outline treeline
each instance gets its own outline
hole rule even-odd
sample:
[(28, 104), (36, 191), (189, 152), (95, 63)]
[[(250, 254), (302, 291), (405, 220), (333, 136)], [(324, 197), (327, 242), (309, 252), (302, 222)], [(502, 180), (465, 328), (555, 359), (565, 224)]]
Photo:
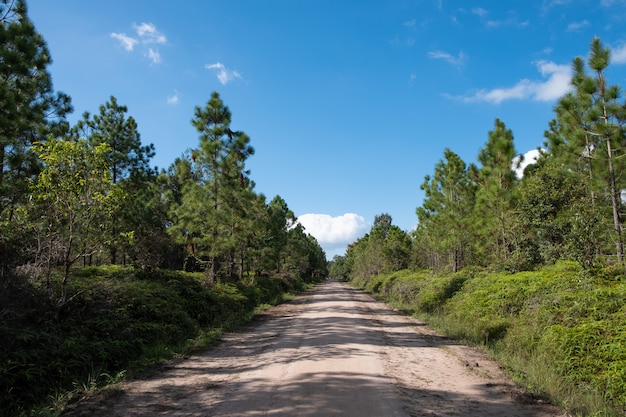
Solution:
[[(72, 268), (79, 265), (130, 264), (146, 269), (161, 267), (205, 272), (206, 282), (212, 284), (219, 280), (239, 280), (247, 274), (286, 273), (306, 279), (324, 276), (326, 272), (325, 254), (314, 238), (305, 232), (284, 200), (278, 195), (268, 202), (263, 195), (256, 192), (245, 162), (254, 152), (247, 134), (231, 129), (231, 112), (215, 92), (204, 106), (196, 106), (192, 121), (199, 135), (199, 146), (183, 153), (168, 169), (159, 172), (149, 164), (155, 153), (154, 145), (142, 145), (137, 125), (127, 108), (112, 97), (93, 115), (86, 112), (76, 126), (70, 126), (65, 117), (73, 111), (69, 95), (54, 91), (48, 67), (52, 61), (45, 42), (28, 17), (25, 0), (13, 2), (0, 2), (0, 181), (0, 273), (5, 283), (10, 277), (43, 283), (53, 304), (61, 306), (68, 302), (67, 284)], [(59, 278), (52, 272), (62, 269)]]
[(336, 258), (331, 271), (334, 277), (348, 276), (361, 280), (408, 267), (441, 271), (454, 271), (473, 266), (512, 272), (534, 269), (561, 260), (575, 260), (585, 269), (611, 265), (623, 268), (624, 254), (623, 231), (624, 213), (622, 193), (626, 186), (626, 108), (618, 85), (610, 85), (605, 74), (610, 62), (610, 50), (596, 37), (591, 43), (589, 56), (586, 61), (579, 57), (573, 60), (571, 90), (559, 99), (554, 109), (555, 117), (549, 124), (537, 161), (528, 165), (520, 179), (515, 173), (523, 161), (515, 149), (513, 132), (497, 118), (485, 145), (480, 151), (476, 163), (467, 164), (452, 149), (446, 149), (442, 158), (435, 166), (433, 174), (426, 177), (421, 187), (425, 194), (423, 205), (417, 208), (418, 227), (409, 234), (392, 227), (388, 215), (377, 216), (370, 232), (349, 247), (345, 258)]

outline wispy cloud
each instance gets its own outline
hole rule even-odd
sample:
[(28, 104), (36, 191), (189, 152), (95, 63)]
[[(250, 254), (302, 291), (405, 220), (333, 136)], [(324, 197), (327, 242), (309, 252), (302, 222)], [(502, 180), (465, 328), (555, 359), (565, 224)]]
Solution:
[(138, 41), (137, 39), (128, 36), (122, 33), (111, 33), (111, 37), (117, 40), (124, 49), (130, 52), (133, 51), (134, 47), (137, 45)]
[(180, 99), (180, 95), (178, 91), (176, 90), (174, 90), (173, 94), (167, 97), (167, 103), (171, 105), (175, 105), (179, 104)]
[(612, 62), (618, 64), (625, 64), (626, 62), (626, 43), (625, 43), (621, 45), (622, 46), (612, 48), (611, 52)]
[(488, 13), (488, 11), (487, 10), (480, 7), (476, 7), (471, 9), (471, 13), (476, 15), (480, 17), (483, 17), (487, 15)]
[(145, 56), (149, 58), (154, 64), (157, 64), (161, 62), (161, 58), (160, 53), (156, 50), (152, 48), (148, 48), (147, 53), (146, 51)]
[[(485, 26), (489, 28), (512, 27), (517, 27), (521, 28), (525, 27), (529, 25), (529, 20), (520, 21), (516, 13), (512, 11), (508, 12), (508, 16), (503, 19), (487, 18), (492, 14), (487, 10), (480, 7), (475, 7), (470, 10), (471, 14), (478, 16)], [(459, 11), (465, 12), (465, 9), (459, 9)]]
[(572, 32), (577, 31), (581, 29), (590, 25), (590, 23), (587, 19), (579, 22), (573, 22), (568, 25), (566, 29), (567, 32)]
[(571, 70), (570, 65), (561, 65), (546, 61), (539, 61), (535, 63), (542, 76), (547, 79), (543, 81), (524, 79), (509, 87), (490, 89), (492, 90), (481, 89), (472, 94), (467, 96), (457, 97), (446, 95), (450, 98), (457, 99), (467, 103), (484, 102), (495, 104), (499, 104), (504, 101), (513, 100), (531, 100), (545, 102), (556, 100), (570, 90)]
[(416, 19), (412, 19), (407, 21), (402, 24), (407, 27), (415, 27), (416, 25)]
[(491, 28), (510, 27), (515, 27), (522, 28), (526, 27), (531, 23), (527, 20), (523, 21), (520, 21), (515, 17), (512, 16), (504, 20), (489, 20), (485, 23), (487, 27)]
[(150, 23), (142, 23), (138, 25), (134, 24), (133, 26), (137, 34), (143, 43), (148, 44), (165, 44), (167, 41), (166, 37), (157, 30), (156, 26)]
[(462, 51), (457, 54), (459, 55), (454, 56), (449, 53), (442, 51), (436, 50), (438, 51), (432, 51), (428, 52), (428, 57), (432, 59), (438, 59), (443, 60), (448, 63), (455, 66), (460, 66), (464, 64), (466, 59), (466, 55)]
[(143, 55), (147, 57), (153, 64), (157, 64), (162, 61), (160, 53), (156, 48), (147, 45), (162, 44), (167, 44), (167, 37), (157, 30), (156, 26), (150, 23), (142, 23), (138, 25), (133, 23), (133, 29), (135, 30), (136, 36), (130, 36), (124, 33), (111, 33), (110, 36), (118, 42), (125, 50), (130, 52), (134, 51), (137, 45), (143, 45)]
[(235, 79), (243, 79), (240, 73), (234, 70), (227, 69), (222, 63), (218, 62), (213, 64), (206, 64), (205, 68), (216, 71), (217, 77), (221, 84), (225, 85), (234, 80)]

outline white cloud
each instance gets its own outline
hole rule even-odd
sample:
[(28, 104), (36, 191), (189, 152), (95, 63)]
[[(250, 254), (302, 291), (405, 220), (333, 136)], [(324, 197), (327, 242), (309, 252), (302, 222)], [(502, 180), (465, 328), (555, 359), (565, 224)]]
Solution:
[(111, 37), (119, 41), (119, 42), (124, 49), (128, 51), (133, 51), (133, 50), (135, 46), (138, 42), (138, 40), (128, 36), (122, 33), (111, 33)]
[(498, 88), (490, 90), (482, 89), (469, 96), (461, 97), (461, 100), (468, 103), (479, 102), (485, 102), (497, 104), (507, 100), (524, 100), (528, 99), (543, 102), (555, 100), (562, 96), (570, 89), (571, 69), (569, 65), (561, 65), (551, 62), (542, 60), (535, 63), (542, 76), (548, 80), (543, 81), (535, 81), (527, 79), (523, 79), (512, 87)]
[(411, 19), (411, 20), (405, 22), (404, 25), (404, 26), (409, 27), (415, 27), (416, 25), (416, 21), (415, 19)]
[(318, 242), (326, 252), (328, 258), (332, 258), (332, 254), (339, 254), (339, 250), (346, 248), (348, 244), (352, 243), (368, 231), (369, 226), (363, 217), (354, 213), (348, 213), (335, 217), (325, 214), (314, 214), (310, 213), (298, 216), (298, 221), (305, 229), (305, 231), (315, 237)]
[(167, 103), (172, 105), (176, 105), (178, 104), (180, 100), (180, 96), (178, 91), (174, 89), (174, 93), (167, 98)]
[(162, 61), (160, 53), (158, 50), (152, 47), (146, 47), (146, 45), (159, 44), (164, 44), (168, 41), (165, 36), (157, 30), (156, 26), (150, 23), (142, 23), (139, 25), (133, 23), (133, 27), (137, 33), (137, 37), (133, 37), (129, 36), (124, 33), (111, 33), (111, 37), (117, 40), (124, 49), (130, 52), (132, 52), (138, 44), (144, 45), (142, 49), (143, 55), (147, 57), (153, 64), (157, 64)]
[(157, 30), (156, 26), (150, 23), (142, 23), (139, 25), (134, 24), (133, 26), (137, 34), (141, 39), (142, 43), (149, 44), (155, 43), (160, 44), (165, 44), (167, 41), (166, 37)]
[(478, 17), (483, 17), (487, 15), (488, 13), (488, 11), (484, 9), (479, 7), (476, 7), (471, 10), (471, 13), (480, 16)]
[(580, 22), (573, 22), (568, 25), (566, 31), (570, 32), (577, 31), (585, 27), (590, 25), (590, 23), (588, 20), (584, 20)]
[(155, 64), (157, 64), (161, 62), (161, 57), (159, 52), (158, 51), (151, 48), (148, 48), (148, 49), (145, 55)]
[(222, 63), (218, 62), (214, 64), (205, 64), (205, 68), (217, 71), (217, 77), (221, 84), (225, 85), (231, 81), (235, 79), (242, 79), (241, 75), (236, 71), (227, 69)]
[(428, 57), (432, 59), (440, 59), (445, 61), (452, 65), (456, 66), (460, 66), (464, 64), (466, 58), (465, 54), (461, 51), (456, 57), (446, 52), (440, 51), (428, 51)]
[(514, 16), (506, 20), (490, 20), (486, 22), (486, 26), (490, 28), (497, 28), (505, 26), (508, 26), (524, 28), (528, 26), (531, 23), (527, 20), (519, 22)]
[(516, 166), (519, 160), (519, 156), (513, 159), (513, 168), (515, 171), (518, 178), (522, 178), (523, 176), (524, 170), (527, 166), (536, 162), (540, 154), (539, 149), (534, 149), (527, 152), (523, 155), (523, 160), (519, 167)]
[(614, 63), (618, 64), (622, 64), (626, 63), (626, 43), (616, 48), (613, 48), (611, 52), (612, 60)]

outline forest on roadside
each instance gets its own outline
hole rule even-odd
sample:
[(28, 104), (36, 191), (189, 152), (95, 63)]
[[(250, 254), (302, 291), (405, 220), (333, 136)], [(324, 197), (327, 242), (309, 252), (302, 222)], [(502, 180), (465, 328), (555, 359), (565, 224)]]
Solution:
[(198, 134), (198, 146), (182, 152), (169, 168), (159, 171), (150, 165), (156, 151), (153, 145), (143, 143), (137, 124), (127, 107), (111, 95), (95, 115), (85, 112), (74, 126), (66, 119), (74, 110), (69, 95), (54, 90), (50, 72), (51, 56), (45, 41), (29, 18), (26, 0), (1, 0), (0, 13), (0, 415), (35, 415), (32, 407), (42, 406), (53, 416), (69, 401), (72, 391), (86, 392), (155, 362), (212, 342), (219, 334), (250, 318), (257, 308), (276, 303), (327, 276), (327, 257), (315, 238), (307, 233), (279, 194), (270, 199), (257, 192), (245, 161), (255, 153), (247, 133), (231, 128), (232, 113), (215, 91), (189, 117)]
[[(487, 347), (522, 385), (579, 415), (623, 415), (626, 410), (626, 293), (623, 232), (626, 155), (626, 106), (619, 87), (606, 78), (611, 52), (598, 38), (592, 40), (588, 58), (574, 58), (571, 91), (558, 100), (537, 160), (519, 178), (514, 171), (522, 161), (515, 148), (513, 132), (498, 118), (475, 162), (468, 164), (449, 148), (421, 186), (426, 198), (416, 212), (419, 224), (413, 232), (398, 228), (387, 213), (375, 217), (371, 230), (328, 264), (316, 239), (306, 233), (280, 195), (269, 200), (257, 191), (245, 161), (255, 153), (247, 133), (231, 129), (232, 114), (216, 91), (190, 117), (198, 135), (198, 147), (184, 151), (166, 170), (158, 171), (149, 164), (157, 149), (141, 140), (138, 126), (127, 108), (114, 97), (105, 98), (97, 114), (85, 113), (73, 127), (66, 119), (74, 110), (69, 96), (53, 89), (50, 52), (28, 16), (25, 0), (0, 0), (0, 309), (0, 415), (55, 415), (75, 399), (70, 392), (86, 393), (162, 359), (200, 348), (251, 316), (258, 307), (276, 303), (326, 276), (349, 281), (428, 321), (451, 336)], [(32, 405), (48, 405), (33, 412)]]
[(467, 164), (451, 149), (445, 149), (443, 157), (420, 185), (426, 196), (416, 211), (419, 226), (409, 233), (393, 225), (389, 214), (376, 215), (370, 232), (349, 246), (345, 255), (336, 257), (330, 263), (330, 277), (347, 280), (420, 317), (452, 337), (485, 347), (504, 364), (516, 380), (536, 393), (580, 416), (620, 416), (626, 412), (626, 283), (624, 256), (624, 192), (626, 188), (626, 107), (620, 86), (610, 83), (606, 75), (612, 52), (597, 38), (592, 39), (588, 58), (577, 57), (572, 62), (571, 88), (554, 106), (554, 118), (546, 128), (544, 145), (538, 150), (539, 157), (525, 168), (520, 178), (516, 173), (523, 161), (515, 149), (513, 132), (498, 118), (475, 162)]

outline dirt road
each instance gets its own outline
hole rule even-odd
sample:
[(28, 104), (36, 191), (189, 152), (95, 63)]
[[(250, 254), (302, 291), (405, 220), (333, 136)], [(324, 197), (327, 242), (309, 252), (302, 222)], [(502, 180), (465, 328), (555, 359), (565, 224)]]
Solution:
[(497, 366), (475, 350), (452, 343), (414, 319), (400, 315), (367, 295), (341, 283), (327, 282), (288, 303), (269, 310), (266, 315), (235, 334), (227, 335), (219, 346), (204, 353), (169, 365), (147, 378), (126, 383), (104, 395), (79, 403), (69, 416), (272, 416), (401, 416), (532, 417), (565, 416), (564, 412), (527, 396), (508, 381)]

